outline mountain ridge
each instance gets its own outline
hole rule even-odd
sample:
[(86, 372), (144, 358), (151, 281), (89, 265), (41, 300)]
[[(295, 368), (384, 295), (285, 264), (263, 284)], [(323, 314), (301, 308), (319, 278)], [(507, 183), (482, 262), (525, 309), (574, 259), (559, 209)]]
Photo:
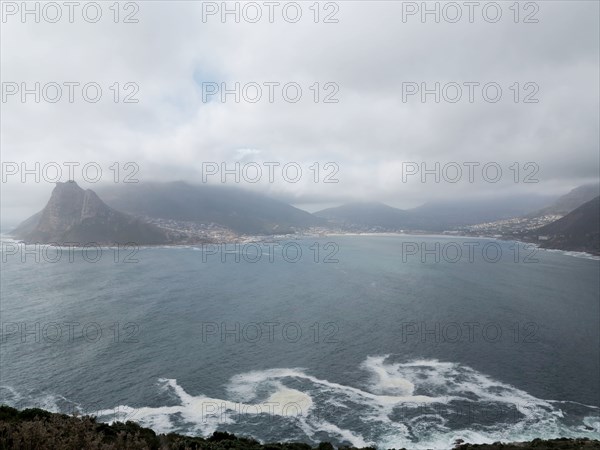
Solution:
[(553, 203), (545, 207), (527, 214), (525, 217), (537, 217), (547, 215), (566, 215), (580, 206), (585, 203), (600, 195), (600, 183), (589, 183), (577, 187), (556, 199)]

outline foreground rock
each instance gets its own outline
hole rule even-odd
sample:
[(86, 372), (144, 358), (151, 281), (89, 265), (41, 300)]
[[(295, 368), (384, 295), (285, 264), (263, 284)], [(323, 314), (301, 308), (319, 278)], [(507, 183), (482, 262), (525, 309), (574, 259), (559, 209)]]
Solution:
[(585, 450), (600, 449), (600, 441), (587, 439), (588, 438), (576, 439), (561, 438), (549, 440), (535, 439), (529, 442), (507, 443), (479, 444), (463, 444), (454, 448), (456, 449), (465, 450), (469, 449), (502, 450), (512, 450), (535, 449), (539, 450), (546, 449), (580, 449)]
[[(23, 450), (28, 449), (85, 450), (167, 450), (176, 449), (180, 450), (195, 449), (221, 450), (230, 449), (271, 450), (313, 450), (312, 446), (301, 443), (278, 443), (262, 444), (253, 439), (241, 438), (225, 432), (215, 432), (210, 438), (189, 437), (173, 433), (157, 435), (153, 430), (142, 427), (133, 422), (108, 424), (96, 422), (93, 417), (77, 417), (53, 413), (39, 409), (26, 409), (22, 411), (6, 406), (0, 406), (0, 450), (8, 449)], [(472, 445), (464, 444), (454, 447), (460, 449), (583, 449), (587, 450), (600, 449), (600, 441), (583, 439), (569, 439), (543, 440), (537, 439), (528, 443)], [(314, 449), (321, 450), (333, 450), (331, 443), (321, 443)], [(342, 449), (351, 450), (347, 447)]]

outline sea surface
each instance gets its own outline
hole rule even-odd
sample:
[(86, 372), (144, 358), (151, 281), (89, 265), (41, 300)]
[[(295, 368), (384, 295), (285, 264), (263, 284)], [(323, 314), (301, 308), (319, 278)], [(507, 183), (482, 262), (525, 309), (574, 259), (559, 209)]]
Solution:
[(21, 408), (39, 407), (71, 414), (93, 414), (103, 421), (134, 420), (157, 431), (207, 436), (217, 429), (266, 441), (329, 441), (337, 445), (421, 448), (450, 448), (457, 438), (474, 443), (568, 436), (600, 438), (600, 260), (579, 254), (539, 250), (515, 242), (436, 236), (334, 236), (242, 245), (153, 248), (110, 248), (66, 249), (25, 247), (2, 241), (1, 289), (0, 402)]

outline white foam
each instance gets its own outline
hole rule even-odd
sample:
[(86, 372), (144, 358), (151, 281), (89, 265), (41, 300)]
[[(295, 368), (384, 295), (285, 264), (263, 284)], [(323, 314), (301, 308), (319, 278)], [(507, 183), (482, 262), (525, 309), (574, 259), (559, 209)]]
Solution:
[[(568, 402), (549, 401), (536, 398), (526, 392), (459, 364), (434, 360), (417, 360), (400, 363), (388, 362), (389, 356), (369, 356), (360, 366), (371, 375), (369, 383), (362, 387), (345, 385), (318, 378), (299, 368), (284, 368), (245, 372), (232, 377), (226, 387), (227, 397), (222, 399), (189, 393), (173, 379), (159, 379), (159, 388), (171, 394), (177, 404), (169, 406), (135, 407), (124, 405), (98, 412), (98, 419), (108, 421), (134, 420), (161, 433), (176, 432), (193, 435), (209, 435), (220, 427), (237, 433), (265, 439), (264, 429), (278, 429), (272, 426), (255, 426), (275, 418), (289, 422), (301, 435), (269, 436), (270, 440), (302, 440), (314, 443), (326, 439), (348, 443), (357, 447), (376, 446), (382, 448), (451, 448), (458, 438), (471, 443), (530, 440), (537, 437), (598, 437), (600, 426), (597, 407), (578, 404), (577, 409), (587, 408), (591, 411), (575, 425), (566, 426), (564, 418), (568, 415)], [(500, 414), (489, 420), (481, 420), (487, 410)], [(9, 397), (18, 398), (20, 394), (9, 389)], [(251, 416), (254, 429), (245, 425)], [(465, 404), (471, 416), (464, 416)], [(572, 415), (568, 423), (574, 423)]]
[(562, 254), (568, 256), (585, 259), (600, 261), (600, 256), (585, 252), (570, 251), (557, 249), (542, 249), (548, 252)]

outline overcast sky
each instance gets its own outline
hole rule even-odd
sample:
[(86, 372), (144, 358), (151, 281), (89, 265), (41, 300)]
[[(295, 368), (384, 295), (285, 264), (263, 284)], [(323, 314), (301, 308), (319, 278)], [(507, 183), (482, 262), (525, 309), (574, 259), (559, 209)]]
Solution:
[[(202, 182), (203, 172), (209, 182), (220, 183), (220, 174), (206, 175), (211, 163), (244, 166), (240, 186), (259, 190), (310, 210), (354, 200), (377, 200), (405, 209), (431, 200), (460, 197), (544, 193), (558, 194), (599, 177), (599, 1), (558, 1), (521, 3), (517, 24), (513, 2), (499, 2), (502, 17), (494, 22), (497, 8), (485, 1), (475, 8), (470, 22), (468, 5), (429, 2), (430, 8), (440, 7), (439, 24), (432, 14), (420, 17), (421, 2), (340, 1), (311, 7), (312, 2), (300, 2), (301, 18), (292, 24), (298, 8), (284, 1), (274, 7), (273, 24), (269, 20), (269, 6), (262, 2), (240, 5), (240, 23), (230, 13), (223, 24), (218, 2), (143, 2), (121, 4), (117, 24), (111, 2), (101, 3), (102, 16), (95, 24), (84, 20), (81, 6), (75, 10), (70, 24), (68, 7), (58, 1), (63, 16), (55, 23), (56, 8), (40, 6), (40, 23), (32, 13), (21, 18), (21, 2), (3, 2), (1, 41), (1, 143), (3, 170), (12, 170), (12, 164), (63, 162), (96, 163), (104, 170), (100, 183), (114, 182), (113, 162), (119, 162), (121, 178), (134, 170), (126, 162), (134, 162), (139, 169), (132, 179)], [(54, 185), (42, 179), (40, 183), (4, 173), (2, 188), (2, 223), (18, 222), (44, 206)], [(423, 184), (419, 174), (407, 175), (424, 161), (431, 168), (450, 163), (446, 177), (454, 180), (456, 163), (464, 168), (462, 178), (454, 183), (430, 175)], [(207, 91), (223, 83), (232, 90), (237, 82), (246, 88), (237, 104), (232, 93), (223, 100)], [(103, 94), (96, 104), (82, 97), (82, 84), (98, 82)], [(282, 85), (296, 82), (303, 94), (295, 104), (283, 98)], [(434, 102), (434, 95), (408, 95), (415, 87), (433, 89), (440, 82), (440, 103)], [(10, 95), (15, 87), (32, 89), (40, 82), (40, 103), (29, 93), (22, 102), (21, 92)], [(483, 179), (482, 165), (495, 162), (486, 175), (493, 180), (498, 165), (504, 171), (496, 184)], [(244, 183), (244, 178), (256, 179), (255, 164), (262, 165), (263, 173), (258, 183)], [(75, 82), (73, 103), (69, 103), (65, 82)], [(270, 183), (266, 162), (280, 162)], [(75, 180), (85, 187), (94, 188), (76, 168)], [(62, 86), (62, 99), (51, 104), (56, 92), (52, 82)], [(251, 82), (262, 86), (262, 99), (252, 104), (256, 91)], [(465, 163), (474, 163), (474, 182), (470, 184)], [(273, 103), (269, 102), (268, 82), (276, 83)], [(492, 104), (496, 85), (502, 89), (501, 99)], [(303, 170), (299, 182), (291, 182), (298, 166)], [(518, 183), (514, 183), (514, 162), (519, 163)], [(119, 102), (114, 102), (115, 83), (119, 83)], [(488, 89), (486, 101), (481, 86), (497, 82)], [(90, 6), (86, 17), (92, 21), (96, 11)], [(249, 23), (260, 9), (262, 16), (256, 23)], [(457, 94), (456, 86), (462, 86), (462, 96), (454, 104)], [(319, 164), (318, 183), (315, 179), (314, 162)], [(287, 181), (281, 169), (290, 163)], [(123, 103), (127, 94), (138, 103)], [(323, 183), (326, 174), (338, 183)], [(539, 183), (524, 183), (526, 174)], [(293, 86), (287, 92), (290, 99), (296, 94)], [(469, 82), (475, 97), (469, 102)], [(127, 15), (138, 23), (124, 23)]]

